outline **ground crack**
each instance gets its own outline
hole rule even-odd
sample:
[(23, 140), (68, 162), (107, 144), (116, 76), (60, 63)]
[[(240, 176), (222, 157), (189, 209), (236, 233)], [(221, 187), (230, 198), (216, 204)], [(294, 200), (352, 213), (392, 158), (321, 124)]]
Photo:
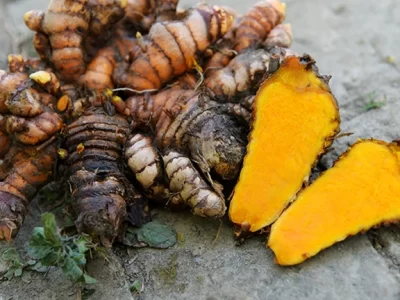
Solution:
[(397, 276), (396, 277), (400, 282), (400, 255), (393, 254), (390, 248), (390, 243), (395, 243), (400, 245), (400, 227), (396, 226), (392, 226), (384, 229), (373, 229), (367, 232), (367, 237), (372, 246), (376, 251), (379, 254), (388, 262), (389, 268), (395, 271)]

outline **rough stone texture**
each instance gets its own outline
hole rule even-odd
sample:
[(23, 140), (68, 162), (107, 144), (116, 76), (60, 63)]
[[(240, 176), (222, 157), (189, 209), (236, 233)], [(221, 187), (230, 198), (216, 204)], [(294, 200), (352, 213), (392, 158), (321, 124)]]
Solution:
[[(100, 281), (92, 287), (96, 290), (90, 299), (230, 299), (400, 299), (400, 227), (396, 226), (369, 231), (366, 235), (352, 237), (324, 251), (299, 266), (282, 268), (273, 263), (273, 253), (265, 247), (265, 237), (254, 237), (239, 247), (235, 246), (232, 236), (233, 229), (226, 218), (222, 223), (219, 235), (220, 222), (200, 219), (188, 213), (172, 213), (159, 210), (154, 218), (173, 227), (179, 232), (179, 244), (168, 250), (114, 248), (108, 259), (95, 259), (88, 267), (89, 273)], [(328, 167), (355, 139), (372, 137), (387, 140), (400, 139), (400, 100), (397, 92), (400, 87), (400, 20), (398, 16), (400, 2), (396, 0), (340, 0), (336, 1), (322, 0), (287, 0), (288, 15), (287, 19), (293, 26), (295, 41), (293, 49), (300, 53), (307, 52), (315, 58), (322, 74), (332, 74), (331, 87), (340, 104), (343, 132), (354, 132), (352, 136), (339, 139), (334, 144), (334, 149), (321, 162)], [(45, 277), (41, 274), (25, 272), (22, 279), (0, 283), (0, 299), (75, 299), (77, 290), (57, 271), (52, 269)], [(0, 2), (0, 67), (4, 67), (6, 53), (17, 50), (27, 44), (24, 40), (28, 33), (22, 23), (23, 12), (31, 8), (44, 8), (47, 1), (4, 1)], [(21, 250), (28, 239), (32, 228), (40, 223), (34, 206), (28, 219), (13, 244)], [(231, 5), (241, 12), (256, 1), (213, 0), (208, 2)], [(130, 294), (128, 284), (139, 280), (143, 285), (143, 292), (139, 294)], [(366, 111), (365, 107), (371, 101), (385, 101), (385, 105), (378, 109)], [(398, 64), (387, 63), (386, 56), (394, 56)], [(196, 1), (183, 1), (181, 6), (186, 6)], [(13, 39), (9, 34), (12, 27)]]

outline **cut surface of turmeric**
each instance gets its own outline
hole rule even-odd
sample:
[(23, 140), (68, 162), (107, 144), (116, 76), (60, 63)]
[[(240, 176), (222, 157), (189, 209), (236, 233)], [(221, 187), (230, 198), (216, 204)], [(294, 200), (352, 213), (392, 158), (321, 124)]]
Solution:
[(293, 265), (301, 262), (335, 243), (343, 240), (347, 237), (383, 223), (390, 223), (400, 219), (400, 143), (387, 143), (375, 140), (363, 140), (352, 146), (336, 163), (333, 168), (327, 171), (310, 186), (301, 192), (294, 204), (287, 210), (282, 215), (272, 227), (268, 244), (275, 254), (277, 263), (283, 265)]
[(284, 60), (280, 68), (259, 88), (254, 105), (254, 121), (246, 154), (240, 176), (231, 201), (229, 213), (231, 221), (240, 227), (239, 234), (245, 231), (255, 232), (273, 223), (302, 187), (304, 181), (308, 179), (312, 168), (318, 158), (332, 142), (333, 137), (338, 133), (340, 119), (336, 102), (325, 79), (319, 76), (313, 60), (309, 55), (301, 57), (290, 56)]

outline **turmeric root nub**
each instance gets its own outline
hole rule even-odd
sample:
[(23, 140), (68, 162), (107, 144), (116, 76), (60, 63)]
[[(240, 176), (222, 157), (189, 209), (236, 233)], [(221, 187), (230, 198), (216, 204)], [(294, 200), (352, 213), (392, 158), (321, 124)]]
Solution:
[(389, 223), (400, 220), (400, 142), (390, 144), (375, 140), (364, 140), (356, 143), (337, 161), (333, 168), (327, 171), (310, 186), (300, 193), (295, 203), (286, 211), (282, 215), (273, 226), (268, 244), (275, 253), (277, 263), (284, 265), (293, 265), (301, 262), (335, 243), (343, 240), (347, 237), (369, 229), (374, 226), (384, 223)]
[(337, 104), (324, 77), (319, 76), (313, 60), (309, 55), (301, 57), (290, 56), (285, 59), (280, 67), (259, 89), (255, 99), (254, 108), (254, 121), (242, 169), (230, 206), (229, 215), (232, 222), (239, 226), (239, 235), (244, 231), (255, 232), (273, 223), (292, 200), (308, 178), (312, 168), (318, 158), (332, 142), (339, 129), (339, 117)]

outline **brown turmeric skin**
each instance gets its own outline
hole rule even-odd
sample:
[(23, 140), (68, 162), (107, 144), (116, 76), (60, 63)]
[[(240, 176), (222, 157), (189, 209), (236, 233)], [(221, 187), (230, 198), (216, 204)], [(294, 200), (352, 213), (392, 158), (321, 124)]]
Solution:
[(127, 207), (136, 208), (134, 217), (137, 227), (149, 220), (148, 210), (145, 210), (146, 204), (144, 199), (136, 196), (137, 192), (130, 184), (128, 180), (121, 171), (120, 163), (122, 147), (126, 140), (129, 132), (129, 123), (122, 117), (115, 114), (112, 118), (105, 113), (97, 110), (97, 112), (89, 113), (68, 125), (67, 130), (66, 147), (69, 153), (67, 161), (69, 181), (71, 185), (72, 195), (72, 204), (77, 216), (76, 225), (78, 230), (99, 237), (103, 245), (110, 247), (117, 236), (123, 222), (128, 218)]
[(279, 24), (273, 28), (262, 45), (266, 48), (268, 49), (276, 46), (284, 48), (290, 48), (291, 45), (293, 40), (293, 36), (291, 24)]
[(137, 31), (144, 32), (148, 32), (151, 26), (155, 21), (156, 16), (155, 15), (155, 0), (127, 0), (127, 4), (125, 10), (125, 16), (122, 21), (123, 24), (129, 28), (133, 28)]
[(224, 215), (226, 208), (224, 199), (222, 195), (213, 190), (201, 176), (197, 170), (193, 165), (190, 159), (174, 151), (168, 151), (164, 154), (163, 159), (165, 168), (169, 181), (169, 189), (179, 197), (179, 201), (191, 207), (194, 214), (204, 217), (220, 218)]
[(107, 88), (113, 88), (114, 84), (112, 80), (112, 74), (114, 70), (116, 64), (115, 57), (115, 49), (109, 46), (99, 50), (96, 55), (93, 59), (88, 65), (86, 72), (80, 77), (81, 84), (93, 90), (97, 90), (99, 91), (104, 90)]
[(1, 131), (0, 138), (1, 151), (0, 192), (0, 240), (5, 239), (9, 241), (12, 236), (16, 234), (23, 221), (27, 211), (27, 206), (40, 187), (47, 183), (51, 177), (55, 164), (57, 151), (55, 137), (56, 133), (61, 129), (63, 123), (61, 117), (52, 111), (51, 105), (55, 98), (50, 92), (57, 93), (59, 88), (58, 81), (54, 74), (44, 71), (33, 72), (28, 78), (28, 72), (40, 67), (35, 60), (25, 60), (18, 56), (9, 56), (10, 73), (2, 71), (0, 81), (2, 86), (1, 95), (2, 118), (0, 122)]
[(112, 77), (116, 64), (127, 65), (126, 61), (131, 50), (137, 46), (136, 39), (128, 36), (124, 35), (124, 31), (121, 30), (116, 33), (116, 36), (113, 40), (112, 45), (107, 46), (99, 50), (98, 51), (95, 56), (89, 64), (84, 74), (80, 77), (79, 82), (91, 90), (100, 91), (104, 90), (108, 88), (110, 89), (114, 88), (114, 83)]
[(91, 52), (90, 47), (84, 47), (94, 43), (92, 39), (102, 34), (123, 17), (126, 1), (112, 0), (51, 0), (46, 12), (32, 11), (25, 14), (24, 19), (27, 26), (32, 30), (37, 32), (34, 38), (34, 45), (40, 57), (52, 64), (57, 72), (59, 72), (63, 80), (68, 81), (76, 81), (86, 68), (86, 63), (88, 52)]
[(178, 3), (178, 0), (154, 0), (155, 2), (155, 10), (156, 20), (157, 22), (161, 22), (175, 20), (177, 16), (176, 15), (176, 11)]
[(38, 38), (40, 38), (40, 47), (35, 47), (41, 57), (49, 60), (54, 66), (57, 71), (67, 80), (75, 80), (85, 71), (85, 52), (83, 48), (83, 38), (87, 35), (90, 19), (90, 15), (86, 5), (88, 0), (79, 0), (75, 1), (65, 0), (52, 0), (49, 5), (46, 13), (35, 11), (28, 12), (24, 17), (26, 25), (32, 30), (39, 33)]
[(27, 212), (27, 206), (39, 188), (43, 186), (51, 177), (56, 156), (56, 147), (54, 143), (40, 150), (36, 147), (19, 145), (18, 147), (13, 146), (4, 159), (2, 169), (7, 170), (1, 175), (0, 182), (0, 240), (5, 239), (10, 242), (11, 237), (17, 233), (22, 223)]
[(278, 0), (263, 0), (256, 3), (242, 18), (237, 28), (235, 36), (235, 44), (234, 48), (238, 53), (246, 49), (256, 47), (265, 40), (272, 29), (283, 21), (285, 17), (285, 10), (286, 6)]
[(150, 89), (159, 89), (166, 83), (172, 80), (172, 78), (179, 75), (192, 68), (197, 58), (197, 54), (205, 51), (208, 46), (219, 38), (228, 31), (232, 23), (232, 17), (219, 7), (200, 6), (190, 12), (188, 17), (181, 21), (175, 21), (160, 23), (155, 23), (151, 28), (148, 35), (148, 39), (144, 40), (140, 50), (135, 55), (131, 57), (132, 62), (127, 69), (122, 65), (118, 66), (114, 73), (114, 80), (118, 85), (131, 88), (138, 91)]
[(125, 9), (127, 5), (127, 0), (88, 0), (87, 7), (90, 13), (89, 34), (96, 37), (103, 35), (107, 32), (119, 21), (120, 21), (125, 14)]
[(19, 72), (15, 73), (10, 73), (10, 74), (2, 70), (0, 70), (0, 113), (4, 113), (8, 112), (8, 109), (6, 103), (12, 94), (24, 81), (28, 79), (28, 74)]
[[(173, 199), (176, 203), (183, 203), (192, 207), (194, 213), (204, 216), (211, 216), (218, 217), (222, 216), (225, 210), (224, 199), (221, 194), (220, 188), (217, 183), (212, 180), (210, 175), (212, 171), (225, 179), (235, 178), (243, 157), (245, 149), (245, 140), (246, 132), (244, 127), (240, 126), (228, 107), (203, 98), (198, 92), (173, 89), (158, 93), (150, 97), (130, 97), (126, 102), (126, 107), (121, 107), (125, 112), (127, 107), (134, 120), (138, 120), (135, 126), (139, 128), (143, 126), (151, 127), (154, 134), (154, 143), (163, 155), (164, 165), (169, 182), (169, 191), (173, 194), (177, 193), (182, 195)], [(140, 170), (145, 170), (153, 166), (154, 171), (159, 170), (155, 164), (156, 160), (152, 151), (145, 158), (144, 147), (141, 155), (136, 157), (138, 165), (147, 162)], [(185, 166), (185, 171), (180, 173), (176, 183), (171, 182), (174, 172), (181, 164)], [(193, 194), (189, 198), (188, 192), (196, 184), (205, 191)], [(201, 202), (201, 198), (206, 197), (204, 193), (209, 194), (210, 202)], [(153, 186), (164, 183), (158, 179), (151, 182)], [(200, 172), (190, 163), (190, 159), (196, 162)], [(138, 168), (131, 168), (136, 174), (141, 173)], [(129, 164), (134, 163), (134, 157), (130, 157)], [(169, 155), (173, 161), (170, 165)]]
[(127, 99), (126, 104), (134, 120), (140, 120), (137, 126), (148, 124), (155, 133), (154, 140), (156, 146), (164, 151), (172, 147), (182, 151), (189, 151), (193, 159), (197, 162), (204, 173), (208, 173), (212, 169), (225, 179), (233, 179), (237, 174), (244, 152), (244, 146), (246, 142), (243, 138), (246, 134), (243, 127), (237, 124), (236, 120), (231, 114), (230, 107), (212, 101), (202, 96), (197, 92), (189, 90), (169, 90), (155, 94), (149, 98), (133, 96)]
[(276, 55), (263, 49), (260, 49), (240, 54), (230, 61), (227, 66), (212, 73), (211, 76), (207, 76), (204, 83), (206, 87), (210, 90), (212, 96), (223, 101), (233, 101), (234, 97), (240, 98), (247, 95), (255, 93), (259, 85), (266, 76), (273, 73), (279, 67), (279, 63), (285, 55), (285, 52), (277, 52)]
[(144, 193), (151, 199), (168, 201), (169, 196), (169, 192), (167, 189), (165, 179), (164, 181), (165, 174), (160, 156), (157, 149), (153, 143), (152, 138), (149, 136), (141, 133), (137, 133), (130, 137), (125, 145), (124, 154), (126, 160), (129, 167), (135, 175), (136, 179), (144, 189)]
[(11, 146), (11, 141), (9, 136), (4, 132), (0, 130), (0, 159), (3, 160), (6, 154), (9, 150)]

